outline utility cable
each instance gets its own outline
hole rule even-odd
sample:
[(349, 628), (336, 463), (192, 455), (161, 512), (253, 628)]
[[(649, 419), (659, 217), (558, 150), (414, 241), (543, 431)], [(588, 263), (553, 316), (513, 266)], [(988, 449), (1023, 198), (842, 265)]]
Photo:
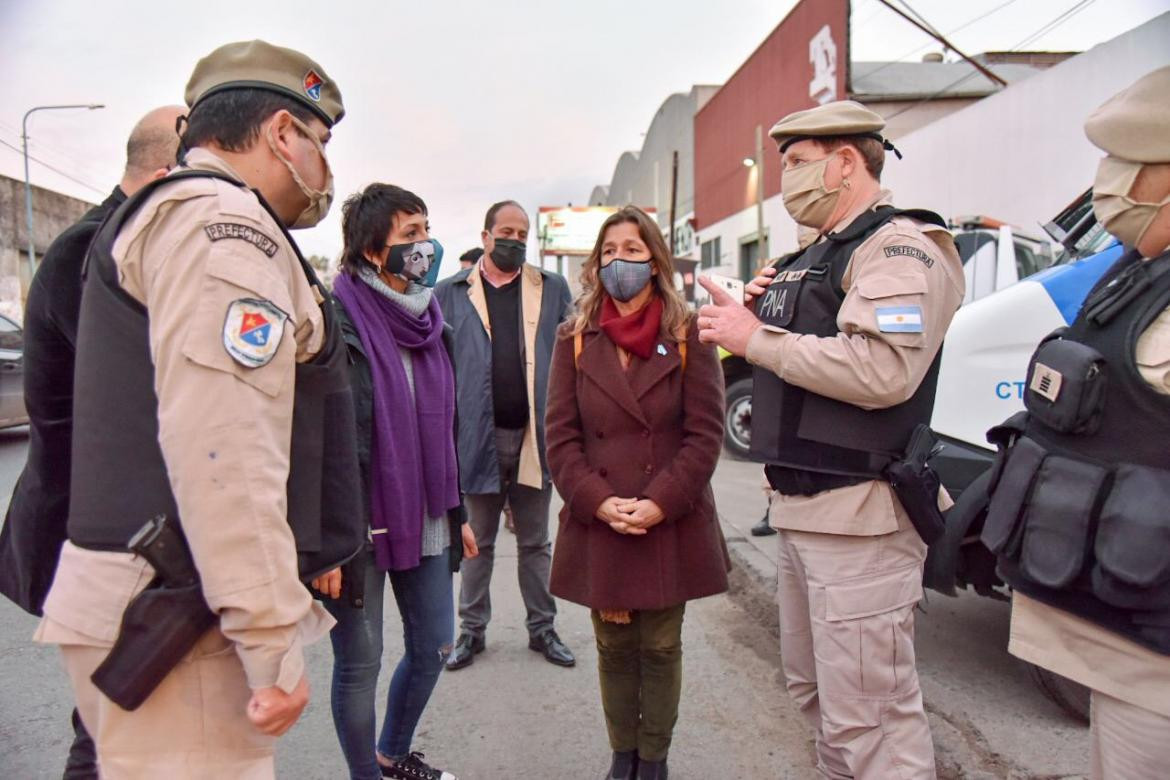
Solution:
[[(106, 195), (106, 190), (97, 187), (74, 176), (30, 154), (27, 159), (35, 162), (53, 172), (73, 182), (102, 195)], [(24, 155), (22, 149), (0, 138), (0, 144)]]

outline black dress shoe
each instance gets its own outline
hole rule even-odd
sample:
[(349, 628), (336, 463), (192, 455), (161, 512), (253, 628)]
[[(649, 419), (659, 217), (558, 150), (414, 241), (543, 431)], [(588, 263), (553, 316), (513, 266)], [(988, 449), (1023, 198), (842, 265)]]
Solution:
[(555, 630), (549, 629), (541, 634), (530, 638), (529, 649), (542, 653), (546, 660), (553, 664), (565, 667), (571, 667), (575, 665), (575, 656), (560, 639)]
[(637, 780), (667, 780), (668, 776), (667, 761), (664, 759), (660, 761), (653, 761), (639, 760), (637, 771)]
[(614, 751), (610, 769), (604, 780), (635, 780), (637, 775), (638, 757), (636, 751)]
[(484, 652), (486, 644), (484, 638), (465, 633), (461, 633), (456, 642), (445, 664), (447, 670), (457, 670), (470, 665), (474, 660), (474, 655)]
[(760, 537), (774, 535), (778, 532), (776, 529), (770, 526), (768, 515), (767, 513), (751, 528), (750, 532), (752, 536)]

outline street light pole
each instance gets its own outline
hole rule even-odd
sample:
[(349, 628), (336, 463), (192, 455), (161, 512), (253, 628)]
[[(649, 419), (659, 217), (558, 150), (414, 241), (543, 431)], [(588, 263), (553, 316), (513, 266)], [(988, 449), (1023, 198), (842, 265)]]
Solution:
[(763, 209), (764, 189), (764, 168), (763, 135), (762, 125), (757, 125), (755, 141), (755, 164), (757, 180), (756, 185), (757, 233), (757, 246), (758, 252), (757, 267), (768, 257), (764, 227)]
[(29, 167), (27, 123), (29, 116), (37, 111), (63, 109), (86, 109), (91, 110), (104, 108), (104, 104), (71, 104), (63, 105), (37, 106), (30, 109), (23, 115), (21, 132), (23, 155), (26, 210), (26, 225), (28, 244), (28, 257), (30, 280), (35, 272), (35, 251), (33, 231), (33, 214), (31, 185)]

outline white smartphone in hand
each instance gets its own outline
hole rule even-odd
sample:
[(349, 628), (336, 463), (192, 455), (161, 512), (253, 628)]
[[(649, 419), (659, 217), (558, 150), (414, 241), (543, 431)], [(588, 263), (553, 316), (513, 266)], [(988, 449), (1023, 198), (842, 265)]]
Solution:
[(744, 304), (745, 283), (738, 279), (720, 274), (707, 274), (707, 277), (732, 297), (734, 301), (740, 304)]

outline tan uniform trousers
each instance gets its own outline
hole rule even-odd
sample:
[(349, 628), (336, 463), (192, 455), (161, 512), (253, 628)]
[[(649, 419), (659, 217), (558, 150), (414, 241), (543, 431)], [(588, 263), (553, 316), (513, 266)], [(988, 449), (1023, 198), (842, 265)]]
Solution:
[(877, 536), (851, 536), (779, 529), (778, 592), (782, 661), (789, 691), (816, 732), (818, 768), (823, 777), (837, 779), (888, 780), (936, 777), (933, 746), (916, 673), (914, 645), (914, 606), (922, 597), (922, 571), (926, 548), (912, 527), (903, 526), (899, 531)]
[(1094, 690), (1091, 699), (1091, 734), (1090, 777), (1094, 780), (1162, 780), (1170, 775), (1170, 718)]
[(275, 777), (274, 762), (275, 738), (260, 733), (245, 716), (251, 693), (234, 647), (218, 629), (211, 629), (139, 708), (129, 713), (105, 697), (94, 686), (89, 677), (109, 652), (106, 646), (61, 643), (60, 647), (82, 720), (97, 744), (99, 773), (102, 780), (129, 780), (166, 778), (170, 780), (270, 780)]

